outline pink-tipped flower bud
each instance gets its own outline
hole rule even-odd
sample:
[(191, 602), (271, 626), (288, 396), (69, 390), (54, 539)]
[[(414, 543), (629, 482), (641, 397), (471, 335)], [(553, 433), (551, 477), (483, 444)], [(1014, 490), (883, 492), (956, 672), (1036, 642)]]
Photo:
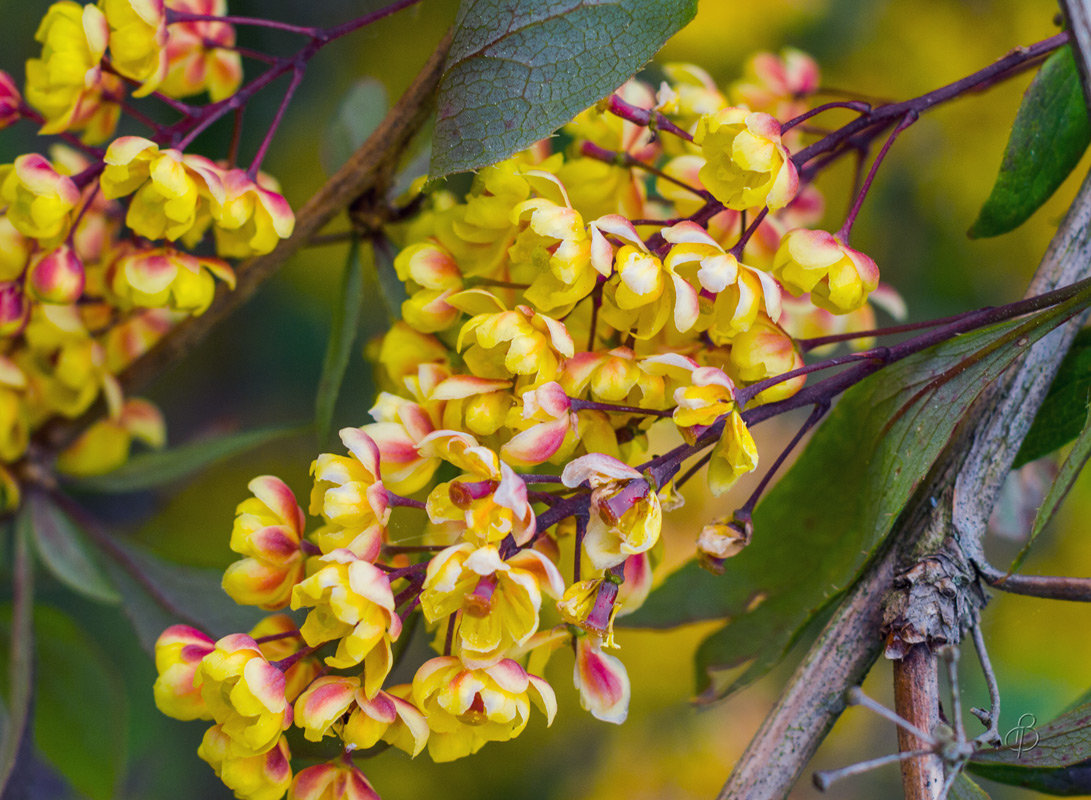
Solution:
[(21, 96), (11, 76), (5, 71), (0, 71), (0, 129), (8, 127), (20, 118)]
[(85, 274), (83, 262), (69, 245), (62, 245), (33, 259), (28, 274), (28, 288), (34, 298), (46, 303), (65, 304), (72, 304), (82, 295), (85, 283)]
[(29, 316), (30, 304), (23, 292), (22, 288), (18, 282), (0, 283), (0, 337), (12, 336), (20, 332), (25, 325)]

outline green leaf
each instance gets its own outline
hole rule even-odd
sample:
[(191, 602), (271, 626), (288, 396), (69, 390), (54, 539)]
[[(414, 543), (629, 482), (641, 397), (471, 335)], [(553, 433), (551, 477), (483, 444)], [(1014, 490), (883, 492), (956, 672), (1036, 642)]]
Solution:
[[(699, 620), (726, 619), (730, 622), (703, 642), (697, 654), (697, 680), (706, 700), (740, 687), (761, 676), (782, 658), (812, 618), (855, 581), (870, 557), (947, 444), (964, 413), (979, 395), (1012, 361), (1071, 312), (1060, 309), (965, 334), (894, 363), (848, 390), (813, 436), (805, 451), (754, 511), (754, 541), (738, 555), (726, 562), (723, 576), (714, 576), (691, 563), (670, 576), (637, 612), (618, 623), (640, 627), (667, 627)], [(712, 686), (712, 672), (746, 667), (729, 687)]]
[(131, 492), (156, 488), (182, 479), (205, 469), (218, 462), (279, 439), (300, 433), (304, 429), (299, 427), (275, 427), (243, 432), (192, 442), (165, 450), (142, 453), (131, 458), (120, 468), (104, 475), (66, 479), (66, 484), (80, 491), (107, 493)]
[(1091, 702), (1083, 702), (1041, 727), (1036, 726), (1036, 720), (1029, 714), (1022, 715), (1017, 726), (1008, 731), (1003, 748), (975, 753), (968, 767), (974, 773), (998, 782), (1031, 788), (1046, 793), (1060, 795), (1091, 794)]
[(27, 748), (34, 670), (33, 656), (34, 644), (33, 615), (34, 593), (33, 587), (34, 567), (31, 551), (31, 536), (29, 515), (23, 513), (15, 526), (12, 618), (8, 648), (8, 700), (4, 726), (0, 740), (0, 796), (6, 795), (8, 786), (20, 765), (20, 756)]
[(997, 179), (989, 196), (969, 231), (971, 238), (996, 236), (1011, 231), (1023, 223), (1053, 194), (1079, 161), (1091, 138), (1087, 107), (1071, 47), (1066, 45), (1047, 58), (1026, 93), (1016, 116)]
[(99, 645), (68, 616), (52, 608), (39, 606), (34, 615), (37, 638), (38, 675), (35, 697), (35, 740), (39, 750), (77, 790), (95, 800), (110, 800), (118, 796), (117, 785), (125, 770), (126, 753), (127, 699), (117, 668)]
[(962, 772), (955, 780), (948, 795), (949, 800), (989, 800), (988, 794)]
[(197, 627), (216, 639), (231, 632), (248, 632), (265, 614), (258, 609), (238, 605), (222, 591), (222, 571), (189, 567), (171, 563), (132, 543), (114, 539), (115, 557), (108, 564), (109, 571), (122, 596), (122, 609), (132, 624), (142, 644), (150, 653), (154, 648), (154, 643), (163, 630), (173, 624), (182, 623)]
[(354, 238), (346, 261), (338, 301), (334, 307), (331, 322), (331, 330), (323, 365), (316, 401), (316, 425), (320, 442), (325, 442), (329, 434), (335, 408), (357, 333), (363, 304), (363, 271), (360, 255), (360, 242)]
[(73, 520), (52, 502), (47, 495), (37, 491), (29, 491), (19, 518), (27, 517), (30, 534), (41, 561), (56, 578), (74, 591), (98, 602), (113, 604), (120, 601), (120, 596), (98, 562), (83, 532)]
[(337, 112), (328, 126), (321, 148), (321, 162), (327, 174), (334, 174), (366, 140), (381, 122), (388, 108), (388, 99), (385, 87), (380, 80), (370, 77), (356, 81), (342, 98)]
[(1013, 466), (1017, 468), (1052, 452), (1075, 439), (1083, 428), (1091, 405), (1091, 328), (1079, 331), (1059, 368), (1047, 395), (1039, 409), (1018, 453)]
[(431, 167), (433, 179), (495, 163), (550, 134), (582, 110), (604, 97), (644, 66), (667, 39), (695, 16), (697, 0), (560, 0), (546, 4), (535, 0), (462, 0), (455, 26), (455, 34), (439, 90)]
[(1091, 455), (1091, 410), (1089, 408), (1083, 429), (1078, 437), (1074, 446), (1067, 456), (1036, 514), (1029, 537), (1013, 561), (1009, 571), (1014, 571), (1019, 568), (1037, 537), (1052, 519)]

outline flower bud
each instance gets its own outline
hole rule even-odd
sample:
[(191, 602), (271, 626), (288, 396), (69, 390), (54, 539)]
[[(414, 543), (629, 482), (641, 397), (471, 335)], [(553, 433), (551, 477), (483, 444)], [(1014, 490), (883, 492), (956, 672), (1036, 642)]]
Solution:
[(37, 256), (32, 260), (28, 274), (28, 287), (33, 298), (43, 302), (67, 305), (76, 302), (82, 294), (85, 286), (85, 274), (83, 262), (68, 245), (61, 245), (53, 250)]

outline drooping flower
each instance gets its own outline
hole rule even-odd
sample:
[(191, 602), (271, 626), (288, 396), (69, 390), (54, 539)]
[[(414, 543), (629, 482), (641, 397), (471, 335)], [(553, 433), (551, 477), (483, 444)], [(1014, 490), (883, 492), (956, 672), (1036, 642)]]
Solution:
[(303, 578), (304, 566), (301, 545), (304, 522), (303, 512), (290, 489), (279, 479), (269, 474), (252, 479), (247, 486), (254, 496), (238, 504), (229, 547), (244, 558), (229, 565), (223, 577), (223, 590), (238, 603), (273, 610), (288, 605), (294, 586)]
[(535, 514), (527, 498), (526, 484), (495, 452), (481, 445), (469, 434), (445, 430), (432, 433), (421, 442), (421, 454), (442, 459), (462, 469), (464, 473), (455, 480), (438, 484), (429, 494), (427, 504), (429, 519), (434, 523), (456, 522), (463, 530), (463, 534), (468, 540), (483, 545), (496, 543), (511, 535), (517, 544), (527, 543), (536, 531)]
[(244, 258), (271, 252), (281, 240), (289, 237), (294, 229), (295, 218), (291, 208), (279, 191), (279, 187), (273, 179), (265, 175), (259, 175), (257, 180), (252, 180), (242, 169), (232, 169), (222, 174), (223, 194), (212, 197), (211, 213), (217, 253), (225, 257)]
[(796, 196), (799, 184), (797, 171), (781, 139), (781, 125), (771, 115), (738, 107), (730, 107), (701, 118), (694, 136), (694, 142), (700, 146), (706, 163), (699, 173), (702, 183), (722, 203), (729, 208), (742, 210), (766, 206), (773, 211), (784, 207)]
[[(168, 72), (158, 89), (171, 97), (187, 97), (207, 90), (213, 103), (223, 100), (235, 93), (242, 80), (241, 55), (233, 49), (236, 40), (234, 28), (229, 22), (212, 19), (172, 23), (168, 28), (168, 39), (165, 47), (168, 60)], [(227, 13), (226, 0), (168, 0), (167, 6), (174, 11), (210, 17), (224, 17)]]
[(847, 246), (836, 236), (821, 230), (794, 229), (784, 236), (774, 258), (774, 271), (780, 281), (794, 294), (810, 293), (811, 303), (834, 314), (845, 314), (862, 307), (870, 294), (878, 287), (879, 273), (874, 261), (864, 254)]
[(208, 712), (230, 739), (228, 753), (237, 756), (256, 755), (274, 748), (292, 721), (292, 709), (285, 697), (285, 675), (266, 660), (254, 639), (244, 634), (231, 634), (216, 642), (214, 651), (204, 656), (196, 670), (193, 683), (200, 691)]
[(551, 561), (533, 549), (522, 550), (505, 561), (494, 546), (477, 547), (464, 541), (438, 553), (430, 561), (420, 597), (421, 608), (427, 621), (436, 622), (456, 613), (460, 613), (457, 635), (458, 653), (463, 663), (472, 668), (489, 666), (496, 663), (513, 648), (526, 642), (538, 629), (542, 590), (557, 598), (564, 590), (561, 576)]
[(334, 761), (305, 768), (297, 774), (289, 789), (288, 800), (380, 800), (379, 796), (371, 786), (362, 772), (354, 766), (348, 765), (341, 761)]
[(224, 178), (220, 169), (207, 159), (193, 154), (184, 154), (174, 149), (161, 150), (153, 141), (141, 137), (125, 136), (114, 140), (107, 149), (104, 159), (106, 165), (99, 179), (103, 196), (110, 200), (133, 194), (126, 217), (126, 225), (139, 235), (152, 240), (164, 238), (174, 241), (196, 230), (200, 231), (211, 203), (222, 203), (225, 196)]
[(165, 46), (168, 37), (163, 0), (98, 0), (98, 4), (109, 26), (109, 45), (111, 65), (122, 75), (142, 84), (133, 94), (137, 97), (148, 95), (155, 90), (167, 75), (168, 58)]
[(280, 800), (288, 789), (292, 779), (289, 750), (286, 738), (280, 737), (272, 748), (262, 753), (250, 755), (238, 755), (233, 738), (225, 733), (221, 725), (215, 725), (207, 730), (197, 751), (198, 756), (207, 762), (227, 788), (233, 791), (239, 800)]
[(54, 134), (66, 131), (83, 131), (84, 139), (91, 144), (102, 142), (112, 134), (120, 114), (120, 106), (117, 101), (123, 93), (123, 85), (119, 77), (103, 72), (101, 64), (108, 43), (109, 25), (97, 6), (84, 6), (72, 0), (61, 0), (51, 5), (39, 26), (35, 37), (43, 46), (40, 57), (28, 60), (26, 66), (26, 101), (40, 112), (45, 120), (40, 133)]
[(194, 682), (195, 674), (204, 657), (215, 651), (216, 645), (211, 638), (191, 626), (175, 625), (165, 629), (155, 643), (155, 659), (158, 676), (154, 686), (154, 697), (157, 708), (166, 715), (181, 720), (212, 719), (212, 712), (205, 704), (200, 689)]
[(581, 707), (588, 711), (597, 719), (620, 725), (627, 717), (631, 688), (627, 672), (622, 662), (616, 657), (602, 652), (602, 642), (597, 637), (580, 635), (576, 639), (576, 650), (574, 670), (574, 682), (579, 694)]
[(25, 236), (47, 243), (56, 243), (68, 230), (72, 212), (79, 200), (79, 192), (71, 179), (58, 173), (51, 163), (41, 155), (32, 153), (18, 156), (12, 164), (0, 166), (0, 198), (7, 206), (6, 215), (16, 229)]
[(402, 625), (400, 618), (395, 612), (394, 599), (386, 574), (372, 563), (359, 558), (349, 550), (341, 549), (314, 559), (309, 564), (310, 575), (293, 588), (291, 602), (292, 609), (311, 608), (300, 632), (309, 646), (316, 646), (333, 641), (337, 642), (336, 652), (324, 659), (329, 666), (344, 670), (364, 662), (364, 686), (368, 696), (373, 696), (380, 688), (392, 666), (391, 642), (400, 636)]
[(521, 733), (529, 720), (531, 701), (545, 713), (550, 725), (556, 712), (556, 700), (552, 688), (542, 678), (529, 674), (515, 661), (507, 658), (487, 668), (469, 669), (454, 657), (434, 657), (419, 668), (413, 680), (413, 701), (424, 714), (432, 731), (428, 741), (429, 754), (437, 762), (451, 761), (476, 752), (489, 741), (507, 741)]
[(580, 457), (567, 464), (562, 474), (563, 484), (573, 489), (586, 481), (591, 486), (590, 513), (586, 534), (583, 541), (585, 551), (595, 569), (606, 569), (622, 563), (626, 557), (650, 549), (658, 540), (662, 524), (662, 513), (658, 495), (645, 476), (633, 468), (614, 458), (598, 453)]

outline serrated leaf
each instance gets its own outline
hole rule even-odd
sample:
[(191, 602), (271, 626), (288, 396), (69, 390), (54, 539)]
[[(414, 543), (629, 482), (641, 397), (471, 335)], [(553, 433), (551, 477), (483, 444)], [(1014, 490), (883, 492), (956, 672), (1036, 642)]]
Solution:
[(151, 653), (155, 641), (165, 628), (177, 623), (189, 624), (216, 638), (232, 633), (249, 631), (264, 614), (258, 609), (238, 605), (222, 591), (222, 571), (183, 566), (169, 562), (132, 543), (115, 540), (113, 544), (120, 556), (107, 563), (110, 574), (122, 595), (122, 610), (130, 621), (142, 644)]
[(535, 0), (462, 0), (456, 22), (454, 37), (439, 91), (430, 175), (435, 178), (495, 163), (545, 137), (609, 93), (644, 66), (667, 39), (695, 16), (697, 0), (560, 0), (546, 4)]
[(353, 239), (346, 262), (338, 299), (333, 308), (330, 335), (325, 356), (316, 399), (316, 426), (320, 442), (325, 442), (329, 434), (336, 404), (358, 330), (363, 303), (363, 271), (360, 255), (360, 241)]
[(1069, 351), (1061, 363), (1047, 395), (1040, 407), (1016, 457), (1013, 468), (1017, 468), (1052, 452), (1075, 439), (1083, 428), (1091, 405), (1091, 329), (1083, 329), (1076, 336)]
[(37, 638), (38, 676), (35, 697), (35, 739), (38, 749), (76, 789), (93, 800), (111, 800), (117, 796), (117, 784), (124, 772), (127, 717), (127, 699), (117, 669), (98, 644), (69, 617), (54, 609), (39, 606), (34, 615)]
[[(731, 621), (704, 641), (697, 654), (697, 681), (707, 700), (757, 679), (781, 659), (811, 619), (843, 591), (851, 586), (951, 437), (961, 417), (987, 385), (1034, 342), (1067, 317), (1055, 309), (1031, 319), (1014, 320), (960, 336), (906, 358), (861, 381), (845, 393), (793, 466), (754, 510), (754, 542), (725, 564), (724, 575), (714, 576), (691, 563), (670, 576), (633, 615), (618, 623), (638, 627), (667, 627), (700, 620), (726, 619)], [(746, 666), (730, 686), (713, 687), (711, 673)]]
[(971, 238), (996, 236), (1015, 229), (1048, 200), (1077, 164), (1091, 139), (1091, 126), (1078, 72), (1070, 45), (1065, 45), (1047, 58), (1025, 94), (1015, 119), (996, 182), (969, 233)]
[(1030, 715), (1024, 714), (1015, 728), (1008, 732), (1004, 746), (998, 749), (976, 753), (968, 766), (974, 773), (998, 782), (1032, 788), (1045, 793), (1061, 795), (1085, 794), (1091, 792), (1091, 702), (1083, 702), (1065, 712), (1047, 724), (1039, 727)]
[(243, 432), (192, 442), (165, 450), (142, 453), (132, 457), (120, 468), (104, 475), (67, 479), (65, 483), (75, 489), (88, 492), (111, 493), (132, 492), (156, 488), (175, 482), (201, 471), (218, 462), (282, 438), (301, 433), (300, 427), (275, 427)]
[(6, 720), (0, 739), (0, 796), (4, 796), (7, 789), (21, 766), (25, 766), (28, 759), (19, 757), (28, 749), (34, 666), (33, 652), (34, 648), (33, 613), (34, 597), (34, 566), (31, 554), (31, 532), (29, 528), (29, 515), (21, 515), (15, 527), (15, 540), (14, 544), (12, 621), (10, 628), (7, 683), (8, 693)]
[(20, 517), (28, 518), (23, 524), (27, 525), (40, 560), (56, 578), (74, 591), (98, 602), (115, 604), (122, 598), (96, 559), (94, 552), (78, 525), (43, 493), (31, 490), (27, 495)]
[(368, 77), (356, 81), (342, 98), (337, 111), (327, 129), (321, 148), (321, 162), (327, 174), (334, 174), (379, 125), (387, 111), (389, 103), (385, 87), (380, 80)]

